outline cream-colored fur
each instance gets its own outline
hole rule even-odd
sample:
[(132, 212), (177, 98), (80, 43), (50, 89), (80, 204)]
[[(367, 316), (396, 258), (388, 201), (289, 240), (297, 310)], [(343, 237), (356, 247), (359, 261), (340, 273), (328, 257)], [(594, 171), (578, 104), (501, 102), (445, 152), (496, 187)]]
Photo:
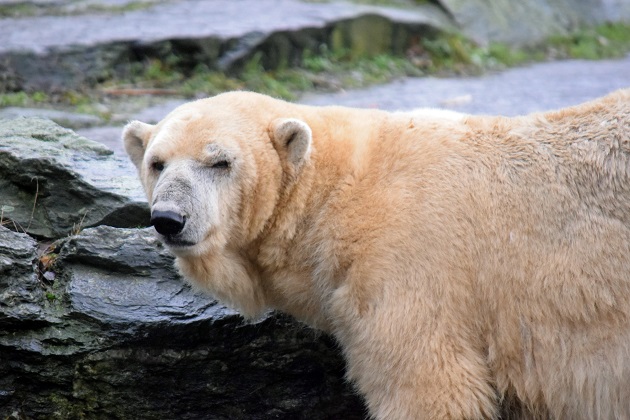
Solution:
[(515, 416), (566, 419), (630, 419), (630, 89), (585, 104), (560, 111), (515, 118), (399, 113), (331, 107), (320, 108), (296, 105), (251, 93), (229, 93), (183, 105), (155, 126), (132, 121), (124, 132), (125, 146), (138, 169), (153, 210), (179, 211), (187, 220), (182, 233), (161, 236), (177, 257), (177, 264), (189, 281), (253, 317), (267, 308), (281, 309), (316, 327), (329, 331), (339, 340), (348, 363), (348, 375), (366, 399), (372, 417), (380, 419), (462, 419), (497, 418), (500, 405), (513, 407)]

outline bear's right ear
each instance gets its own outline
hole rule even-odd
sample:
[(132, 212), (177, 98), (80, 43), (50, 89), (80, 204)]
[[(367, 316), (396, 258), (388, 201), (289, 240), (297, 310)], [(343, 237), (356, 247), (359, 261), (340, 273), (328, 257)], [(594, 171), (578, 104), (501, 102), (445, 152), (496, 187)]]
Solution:
[(295, 170), (299, 169), (303, 163), (307, 160), (311, 152), (312, 134), (311, 128), (305, 122), (298, 119), (290, 118), (278, 118), (271, 122), (269, 129), (269, 133), (275, 147), (281, 157), (286, 159), (287, 163)]
[(147, 145), (152, 133), (154, 126), (149, 124), (143, 123), (139, 121), (132, 121), (125, 126), (122, 134), (125, 150), (133, 164), (140, 170), (141, 165)]

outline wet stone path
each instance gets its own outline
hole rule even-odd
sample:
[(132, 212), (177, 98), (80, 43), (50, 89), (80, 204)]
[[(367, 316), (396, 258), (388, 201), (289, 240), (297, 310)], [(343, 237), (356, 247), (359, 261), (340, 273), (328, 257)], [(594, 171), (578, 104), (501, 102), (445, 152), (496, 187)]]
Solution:
[(308, 94), (300, 102), (313, 105), (324, 105), (333, 104), (356, 107), (371, 107), (390, 110), (407, 110), (420, 107), (448, 108), (461, 112), (475, 114), (495, 114), (509, 116), (520, 115), (570, 106), (604, 95), (612, 91), (630, 86), (630, 55), (623, 59), (598, 61), (572, 60), (542, 63), (520, 68), (511, 69), (504, 72), (478, 77), (456, 78), (408, 78), (385, 85), (372, 87), (364, 90), (343, 92), (330, 95)]

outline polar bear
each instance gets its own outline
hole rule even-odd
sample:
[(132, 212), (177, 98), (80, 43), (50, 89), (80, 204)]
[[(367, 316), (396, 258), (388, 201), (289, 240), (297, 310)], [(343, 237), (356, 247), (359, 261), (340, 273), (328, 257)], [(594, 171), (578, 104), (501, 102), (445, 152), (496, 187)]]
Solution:
[(182, 105), (155, 126), (133, 120), (123, 132), (125, 147), (144, 185), (157, 234), (176, 257), (177, 266), (190, 282), (252, 317), (269, 308), (279, 309), (336, 336), (349, 366), (347, 376), (364, 396), (373, 419), (462, 419), (497, 418), (506, 404), (515, 416), (565, 419), (630, 418), (630, 90), (623, 90), (591, 102), (564, 110), (515, 118), (405, 113), (297, 105), (249, 92), (232, 92)]

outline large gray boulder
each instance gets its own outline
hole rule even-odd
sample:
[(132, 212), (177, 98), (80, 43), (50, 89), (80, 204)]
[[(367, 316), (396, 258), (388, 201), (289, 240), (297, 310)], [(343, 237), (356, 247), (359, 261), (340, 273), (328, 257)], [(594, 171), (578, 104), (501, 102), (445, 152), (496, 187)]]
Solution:
[(439, 0), (440, 4), (448, 11), (466, 36), (481, 43), (502, 42), (514, 45), (531, 45), (539, 43), (554, 35), (564, 35), (581, 28), (602, 24), (608, 21), (630, 21), (630, 2), (623, 0), (521, 0), (517, 2), (509, 0)]
[(145, 197), (135, 170), (127, 159), (119, 156), (103, 145), (79, 136), (70, 130), (63, 128), (48, 120), (36, 118), (19, 118), (15, 119), (0, 119), (0, 221), (16, 230), (43, 238), (58, 238), (72, 233), (86, 227), (104, 224), (119, 227), (147, 226), (149, 215)]
[(5, 119), (15, 119), (19, 117), (36, 117), (51, 120), (62, 126), (67, 128), (78, 129), (102, 125), (106, 122), (102, 119), (94, 115), (57, 110), (41, 108), (8, 107), (0, 108), (0, 120)]
[(365, 412), (361, 401), (343, 379), (344, 363), (333, 340), (284, 317), (270, 314), (252, 323), (245, 323), (240, 316), (207, 297), (195, 293), (183, 283), (173, 268), (173, 259), (155, 239), (150, 229), (124, 229), (102, 226), (59, 241), (43, 251), (38, 251), (37, 243), (27, 235), (0, 228), (0, 413), (0, 418), (177, 419), (361, 419)]

